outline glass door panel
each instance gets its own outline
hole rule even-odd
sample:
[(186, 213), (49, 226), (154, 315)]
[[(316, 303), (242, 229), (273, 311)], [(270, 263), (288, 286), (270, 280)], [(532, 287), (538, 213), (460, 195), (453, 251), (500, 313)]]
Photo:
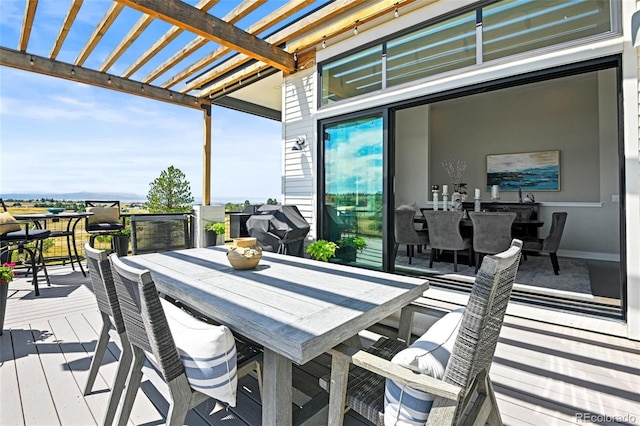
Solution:
[(383, 135), (384, 129), (382, 113), (327, 125), (323, 128), (324, 140), (324, 176), (323, 221), (322, 238), (335, 242), (340, 246), (333, 260), (343, 263), (354, 264), (374, 269), (382, 269), (383, 179)]

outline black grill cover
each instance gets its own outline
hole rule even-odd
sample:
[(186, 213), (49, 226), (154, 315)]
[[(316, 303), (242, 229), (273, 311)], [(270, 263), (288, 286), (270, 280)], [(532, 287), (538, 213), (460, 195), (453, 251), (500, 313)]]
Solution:
[(304, 257), (304, 240), (311, 227), (301, 214), (295, 205), (262, 205), (258, 211), (247, 220), (247, 229), (251, 237), (255, 237), (259, 245), (265, 250), (285, 254), (289, 254), (300, 257)]

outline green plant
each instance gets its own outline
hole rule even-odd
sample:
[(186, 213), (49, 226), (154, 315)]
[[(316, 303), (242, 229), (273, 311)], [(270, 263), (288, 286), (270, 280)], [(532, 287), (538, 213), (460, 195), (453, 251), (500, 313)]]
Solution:
[(359, 237), (355, 236), (357, 237), (345, 237), (339, 240), (338, 241), (339, 246), (345, 248), (349, 247), (353, 247), (357, 250), (359, 251), (363, 250), (366, 246), (366, 242), (363, 238)]
[(131, 228), (128, 226), (114, 232), (113, 235), (116, 236), (123, 236), (130, 237), (131, 235)]
[(336, 250), (340, 247), (335, 242), (324, 240), (318, 240), (308, 246), (306, 252), (312, 257), (317, 260), (321, 261), (328, 262), (330, 258), (335, 256)]
[(4, 283), (8, 283), (12, 281), (15, 275), (14, 266), (15, 268), (15, 263), (5, 263), (0, 266), (0, 282)]
[(224, 223), (220, 222), (214, 222), (216, 223), (211, 223), (206, 225), (204, 228), (205, 231), (212, 231), (216, 233), (216, 235), (224, 235), (226, 228)]

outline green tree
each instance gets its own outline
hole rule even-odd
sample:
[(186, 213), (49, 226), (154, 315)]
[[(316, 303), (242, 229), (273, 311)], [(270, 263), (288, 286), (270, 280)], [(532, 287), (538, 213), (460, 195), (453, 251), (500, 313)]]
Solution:
[(190, 183), (186, 179), (186, 177), (180, 169), (171, 166), (166, 170), (161, 172), (160, 176), (150, 183), (150, 189), (147, 198), (147, 208), (151, 213), (166, 212), (187, 212), (191, 210), (194, 199), (191, 193)]

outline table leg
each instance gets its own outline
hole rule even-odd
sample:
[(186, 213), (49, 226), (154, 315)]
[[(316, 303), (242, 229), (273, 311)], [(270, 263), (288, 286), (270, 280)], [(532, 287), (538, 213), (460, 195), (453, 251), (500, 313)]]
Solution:
[(292, 364), (290, 360), (266, 348), (264, 350), (264, 357), (262, 403), (262, 425), (267, 426), (273, 425), (276, 426), (284, 425), (288, 426), (292, 424)]

